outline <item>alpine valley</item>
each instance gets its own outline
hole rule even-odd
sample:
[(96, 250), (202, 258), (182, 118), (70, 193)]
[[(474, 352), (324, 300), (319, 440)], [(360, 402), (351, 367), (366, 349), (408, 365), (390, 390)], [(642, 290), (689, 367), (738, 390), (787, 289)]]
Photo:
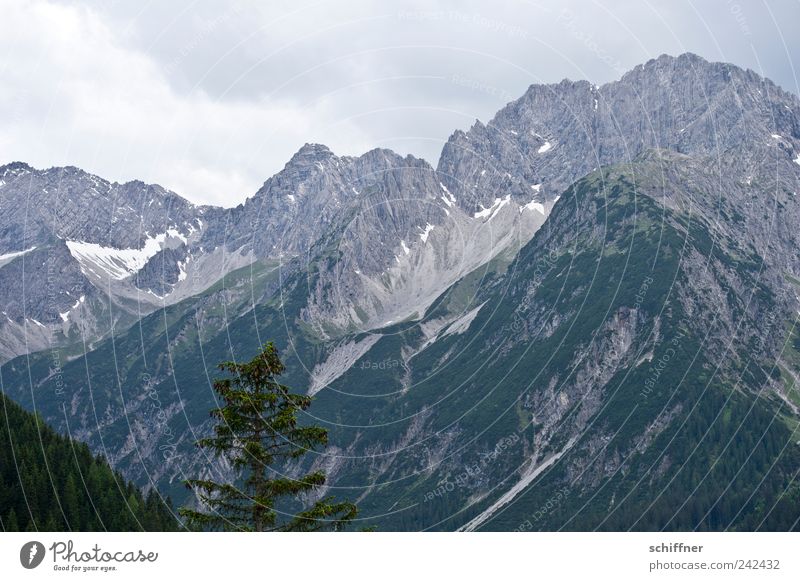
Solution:
[(0, 377), (3, 393), (59, 431), (85, 443), (128, 480), (180, 503), (190, 501), (182, 482), (189, 477), (230, 474), (230, 467), (192, 445), (210, 430), (217, 362), (250, 358), (268, 339), (275, 342), (287, 367), (283, 382), (316, 398), (306, 418), (329, 429), (331, 445), (322, 453), (283, 468), (289, 475), (317, 467), (329, 474), (324, 493), (358, 503), (360, 524), (388, 530), (784, 530), (800, 528), (800, 329), (800, 99), (749, 70), (686, 55), (661, 56), (600, 87), (583, 81), (533, 86), (489, 121), (451, 135), (435, 168), (423, 160), (378, 148), (359, 157), (340, 157), (322, 145), (306, 144), (248, 200), (235, 208), (196, 206), (157, 185), (112, 183), (73, 167), (39, 170), (18, 162), (0, 167)]

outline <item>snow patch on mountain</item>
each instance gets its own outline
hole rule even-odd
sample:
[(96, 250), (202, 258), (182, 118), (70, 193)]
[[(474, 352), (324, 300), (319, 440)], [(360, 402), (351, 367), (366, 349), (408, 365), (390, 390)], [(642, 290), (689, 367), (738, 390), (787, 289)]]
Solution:
[(543, 204), (534, 200), (519, 208), (520, 214), (526, 210), (531, 210), (536, 211), (540, 213), (544, 216), (547, 215)]
[(510, 194), (502, 198), (495, 198), (493, 204), (489, 208), (485, 208), (481, 204), (481, 210), (474, 213), (474, 218), (487, 218), (487, 221), (492, 219), (502, 207), (510, 202)]
[(440, 182), (440, 186), (445, 194), (442, 197), (443, 200), (448, 206), (452, 207), (456, 203), (456, 199), (443, 183)]
[(82, 271), (88, 276), (90, 272), (96, 277), (102, 277), (107, 276), (116, 280), (122, 280), (141, 270), (149, 260), (165, 247), (170, 238), (177, 239), (186, 244), (186, 237), (173, 228), (164, 233), (147, 238), (141, 248), (125, 248), (121, 249), (104, 246), (94, 243), (72, 240), (68, 240), (66, 244), (72, 256), (79, 262)]
[(430, 233), (434, 228), (434, 226), (428, 223), (427, 222), (423, 233), (419, 235), (421, 240), (422, 240), (423, 244), (427, 243), (427, 240)]
[(24, 255), (36, 249), (36, 245), (26, 250), (8, 253), (0, 255), (0, 267), (4, 266), (12, 261), (16, 258)]
[(85, 296), (81, 296), (76, 302), (70, 309), (63, 313), (58, 313), (63, 322), (67, 322), (72, 311), (79, 307), (83, 303), (85, 302)]

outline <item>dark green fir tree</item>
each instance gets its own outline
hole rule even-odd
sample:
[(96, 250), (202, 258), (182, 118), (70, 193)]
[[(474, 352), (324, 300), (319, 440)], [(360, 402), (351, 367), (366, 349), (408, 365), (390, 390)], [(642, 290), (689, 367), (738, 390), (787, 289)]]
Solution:
[(282, 477), (279, 471), (292, 461), (296, 461), (308, 452), (327, 446), (327, 430), (318, 426), (300, 424), (297, 415), (311, 405), (311, 397), (292, 393), (277, 380), (285, 369), (273, 344), (267, 343), (251, 361), (245, 363), (225, 362), (218, 367), (230, 375), (213, 383), (221, 405), (210, 412), (216, 421), (212, 436), (198, 440), (197, 446), (227, 460), (238, 477), (235, 483), (203, 479), (187, 480), (186, 485), (196, 493), (201, 505), (200, 509), (182, 508), (180, 512), (190, 527), (203, 530), (247, 531), (301, 531), (340, 530), (356, 517), (357, 509), (351, 502), (336, 502), (331, 496), (317, 501), (293, 516), (284, 517), (279, 509), (294, 500), (306, 499), (325, 483), (326, 475), (319, 470), (296, 478)]

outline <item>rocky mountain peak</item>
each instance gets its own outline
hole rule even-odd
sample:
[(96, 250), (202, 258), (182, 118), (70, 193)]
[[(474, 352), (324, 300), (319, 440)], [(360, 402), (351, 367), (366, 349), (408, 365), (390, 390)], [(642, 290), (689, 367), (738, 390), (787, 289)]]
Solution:
[(477, 123), (467, 131), (455, 131), (443, 149), (438, 168), (444, 182), (466, 208), (487, 206), (502, 190), (519, 202), (528, 202), (534, 189), (542, 200), (553, 199), (571, 183), (599, 166), (629, 161), (646, 148), (661, 148), (694, 155), (713, 157), (731, 151), (748, 167), (746, 160), (769, 156), (788, 168), (793, 160), (800, 159), (800, 100), (753, 72), (725, 63), (712, 63), (690, 52), (676, 57), (664, 55), (636, 67), (617, 81), (597, 87), (585, 81), (565, 81), (555, 84), (531, 86), (521, 98), (507, 105), (486, 125)]
[(4, 176), (8, 174), (15, 173), (23, 172), (32, 171), (32, 167), (26, 163), (18, 161), (14, 161), (4, 165), (0, 166), (0, 176)]
[(325, 145), (316, 143), (305, 143), (290, 159), (287, 165), (299, 165), (311, 163), (324, 159), (335, 157), (334, 153)]
[[(328, 250), (346, 254), (349, 262), (330, 267), (339, 289), (357, 299), (370, 285), (384, 293), (369, 321), (379, 320), (384, 311), (398, 313), (410, 303), (435, 296), (441, 284), (463, 274), (453, 258), (468, 253), (470, 269), (506, 245), (512, 249), (525, 242), (567, 186), (601, 166), (628, 162), (649, 149), (661, 149), (712, 160), (725, 154), (731, 179), (747, 184), (777, 175), (786, 183), (800, 168), (800, 107), (797, 99), (751, 71), (688, 54), (673, 57), (664, 55), (640, 65), (617, 81), (598, 87), (584, 80), (531, 86), (520, 99), (508, 104), (487, 123), (476, 120), (468, 130), (456, 130), (444, 147), (436, 170), (422, 159), (378, 147), (359, 156), (337, 156), (325, 144), (307, 143), (245, 203), (233, 209), (197, 207), (164, 188), (139, 181), (114, 184), (74, 167), (37, 170), (19, 161), (0, 167), (0, 192), (5, 202), (0, 212), (0, 255), (43, 248), (61, 239), (73, 246), (59, 249), (58, 261), (76, 252), (103, 277), (107, 271), (96, 266), (110, 259), (115, 276), (122, 277), (135, 265), (139, 283), (161, 298), (187, 296), (173, 291), (184, 286), (189, 294), (252, 260), (306, 255), (324, 239)], [(398, 290), (416, 287), (420, 276), (426, 277), (425, 292), (397, 302)], [(141, 267), (138, 257), (147, 246), (150, 263)], [(776, 165), (766, 169), (764, 158)]]

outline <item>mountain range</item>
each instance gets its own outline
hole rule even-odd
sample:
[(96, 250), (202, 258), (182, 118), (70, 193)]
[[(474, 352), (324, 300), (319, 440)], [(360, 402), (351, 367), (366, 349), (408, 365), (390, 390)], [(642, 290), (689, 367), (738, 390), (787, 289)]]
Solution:
[(4, 393), (107, 457), (113, 468), (141, 486), (186, 499), (181, 482), (189, 476), (229, 474), (225, 463), (201, 455), (191, 444), (208, 430), (217, 362), (250, 357), (265, 340), (275, 340), (287, 365), (286, 383), (316, 397), (307, 419), (329, 428), (331, 447), (300, 465), (283, 467), (289, 473), (313, 466), (329, 473), (327, 492), (358, 502), (365, 524), (384, 530), (794, 529), (799, 519), (800, 336), (794, 328), (799, 311), (800, 261), (800, 99), (753, 72), (688, 54), (659, 57), (600, 87), (583, 81), (533, 86), (489, 121), (452, 133), (435, 168), (423, 160), (377, 148), (359, 157), (339, 157), (322, 145), (306, 144), (246, 202), (234, 208), (196, 206), (157, 185), (112, 183), (73, 167), (38, 170), (19, 162), (0, 167), (0, 291), (5, 305), (0, 326), (0, 376)]

